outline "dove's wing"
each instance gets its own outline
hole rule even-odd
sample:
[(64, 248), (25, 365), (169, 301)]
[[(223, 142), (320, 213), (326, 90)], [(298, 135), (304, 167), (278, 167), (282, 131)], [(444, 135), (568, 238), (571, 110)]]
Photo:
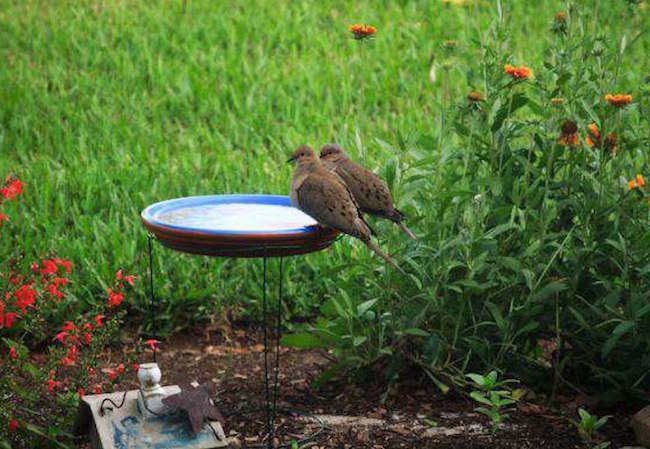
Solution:
[(358, 165), (351, 161), (347, 160), (337, 166), (337, 174), (346, 182), (354, 196), (361, 210), (370, 213), (377, 213), (393, 209), (392, 198), (387, 185), (382, 179), (372, 172)]
[(309, 175), (302, 183), (296, 192), (298, 207), (321, 224), (337, 229), (345, 233), (359, 238), (365, 241), (370, 239), (371, 231), (361, 216), (353, 197), (344, 183), (335, 175), (325, 170), (320, 170)]

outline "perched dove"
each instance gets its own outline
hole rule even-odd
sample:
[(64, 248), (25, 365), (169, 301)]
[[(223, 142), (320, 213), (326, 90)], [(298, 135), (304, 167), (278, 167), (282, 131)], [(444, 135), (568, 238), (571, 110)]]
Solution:
[(320, 157), (322, 163), (325, 168), (337, 174), (346, 184), (362, 212), (390, 220), (395, 223), (412, 239), (417, 239), (415, 235), (404, 223), (404, 214), (394, 207), (392, 197), (387, 185), (382, 179), (372, 172), (350, 160), (341, 147), (335, 144), (326, 144), (321, 148)]
[(359, 239), (374, 252), (388, 262), (396, 266), (395, 262), (376, 245), (371, 239), (372, 231), (363, 218), (351, 193), (341, 179), (335, 174), (325, 169), (312, 149), (306, 145), (302, 145), (295, 150), (288, 162), (296, 163), (292, 179), (290, 195), (292, 205), (309, 215), (321, 224), (338, 230)]

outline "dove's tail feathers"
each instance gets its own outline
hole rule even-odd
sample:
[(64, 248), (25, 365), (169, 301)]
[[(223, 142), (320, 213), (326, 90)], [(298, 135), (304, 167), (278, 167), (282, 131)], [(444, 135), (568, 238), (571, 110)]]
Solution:
[(403, 221), (399, 221), (398, 225), (402, 231), (408, 235), (408, 237), (414, 240), (417, 240), (417, 236), (405, 225)]
[(373, 252), (377, 255), (393, 266), (399, 271), (403, 274), (406, 274), (402, 268), (387, 254), (380, 249), (375, 243), (371, 241), (364, 242), (372, 252)]
[(387, 211), (384, 215), (385, 217), (398, 225), (402, 231), (408, 235), (408, 237), (414, 240), (417, 240), (417, 236), (404, 224), (405, 216), (400, 210), (396, 209), (391, 209), (393, 210)]

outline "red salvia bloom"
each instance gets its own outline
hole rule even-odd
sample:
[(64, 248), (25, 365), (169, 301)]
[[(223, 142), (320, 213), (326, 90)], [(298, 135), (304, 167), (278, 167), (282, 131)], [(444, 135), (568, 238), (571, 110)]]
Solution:
[(27, 308), (33, 306), (36, 300), (37, 292), (30, 285), (26, 284), (17, 289), (14, 293), (16, 300), (16, 306), (23, 313), (25, 313)]
[(65, 297), (65, 294), (59, 290), (56, 284), (52, 283), (47, 286), (48, 293), (53, 297), (57, 299), (61, 299)]
[(97, 327), (103, 327), (103, 325), (104, 315), (99, 314), (94, 317), (94, 320)]
[(71, 273), (72, 269), (72, 262), (69, 261), (64, 259), (54, 258), (53, 257), (52, 261), (59, 266), (63, 267), (64, 269), (67, 273)]
[(49, 393), (52, 393), (57, 389), (61, 387), (62, 383), (51, 378), (47, 381), (47, 389)]
[(9, 421), (8, 426), (8, 431), (11, 433), (15, 433), (19, 427), (19, 424), (17, 420), (13, 418)]
[(62, 327), (61, 330), (67, 332), (75, 331), (76, 327), (72, 321), (66, 321)]
[(86, 332), (85, 334), (84, 332), (84, 341), (86, 345), (90, 345), (92, 341), (92, 337), (90, 333)]
[(58, 268), (56, 264), (53, 260), (45, 259), (43, 260), (42, 261), (42, 268), (40, 269), (40, 273), (45, 276), (48, 275), (57, 273), (58, 269)]
[(106, 372), (108, 377), (110, 381), (115, 381), (118, 375), (118, 374), (116, 371), (112, 369), (108, 369)]
[(124, 275), (122, 269), (121, 269), (116, 272), (116, 280), (117, 280), (121, 282), (126, 282), (132, 286), (132, 288), (135, 284), (135, 275)]
[(60, 332), (54, 337), (54, 341), (57, 341), (61, 343), (61, 344), (65, 344), (65, 341), (68, 336), (68, 332), (64, 331), (61, 332)]
[(120, 305), (123, 301), (124, 297), (123, 293), (115, 291), (114, 292), (112, 288), (108, 288), (108, 306), (112, 308), (112, 307), (116, 307)]
[(12, 359), (17, 359), (18, 357), (17, 351), (16, 351), (15, 347), (10, 347), (9, 352), (9, 357)]
[(148, 346), (150, 350), (154, 351), (154, 352), (158, 349), (160, 341), (153, 339), (149, 339), (144, 342), (146, 346)]
[(4, 314), (4, 324), (2, 321), (2, 314), (0, 314), (0, 325), (7, 329), (13, 328), (12, 327), (17, 317), (17, 314), (13, 312), (8, 312)]
[(8, 177), (5, 181), (5, 186), (0, 189), (0, 196), (8, 200), (10, 200), (22, 193), (23, 189), (23, 184), (18, 178), (14, 178)]

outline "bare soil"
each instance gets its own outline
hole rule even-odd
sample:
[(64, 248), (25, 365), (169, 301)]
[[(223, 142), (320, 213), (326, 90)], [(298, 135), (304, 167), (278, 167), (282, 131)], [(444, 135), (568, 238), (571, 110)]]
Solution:
[[(403, 376), (401, 382), (388, 390), (382, 377), (359, 386), (344, 380), (329, 382), (317, 390), (311, 383), (332, 363), (328, 354), (321, 350), (300, 350), (281, 348), (277, 429), (273, 445), (288, 444), (311, 436), (321, 428), (316, 414), (330, 423), (305, 446), (313, 449), (328, 448), (432, 448), (495, 449), (554, 448), (561, 449), (594, 447), (583, 442), (567, 417), (575, 416), (576, 399), (563, 407), (552, 409), (537, 404), (525, 402), (518, 404), (502, 428), (492, 431), (487, 419), (474, 411), (476, 404), (459, 393), (442, 394), (418, 372)], [(226, 419), (225, 432), (238, 439), (244, 448), (258, 447), (265, 443), (265, 415), (264, 356), (261, 333), (253, 329), (239, 329), (227, 333), (221, 332), (210, 334), (203, 330), (178, 334), (163, 342), (158, 360), (163, 372), (163, 383), (185, 386), (194, 381), (206, 385)], [(612, 441), (612, 449), (633, 444), (634, 438), (628, 424), (629, 410), (615, 415), (598, 441)], [(274, 360), (272, 356), (268, 361), (272, 368)]]

